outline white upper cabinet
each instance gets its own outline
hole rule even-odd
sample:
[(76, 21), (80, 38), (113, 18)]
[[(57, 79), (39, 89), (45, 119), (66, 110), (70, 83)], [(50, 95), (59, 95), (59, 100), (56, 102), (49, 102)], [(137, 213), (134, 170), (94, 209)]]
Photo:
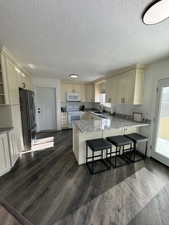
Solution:
[(7, 57), (6, 59), (6, 71), (8, 86), (9, 101), (11, 102), (8, 102), (12, 105), (19, 104), (19, 95), (18, 84), (17, 73), (15, 69), (15, 65), (9, 60), (8, 59)]
[(20, 70), (14, 60), (4, 51), (1, 52), (0, 63), (1, 67), (0, 68), (0, 104), (7, 104), (14, 105), (19, 104), (19, 87), (25, 88), (29, 90), (33, 89), (32, 88), (32, 83), (31, 76), (27, 74)]
[(67, 83), (62, 82), (61, 85), (61, 100), (62, 102), (66, 102), (66, 93), (68, 92), (72, 92), (79, 93), (80, 95), (81, 102), (94, 102), (94, 85), (92, 84), (88, 84), (80, 83), (82, 84), (74, 83)]
[(113, 77), (107, 80), (106, 85), (106, 98), (107, 102), (111, 102), (113, 104), (143, 104), (144, 91), (143, 87), (144, 83), (144, 73), (143, 69), (135, 69)]
[(86, 84), (85, 87), (85, 101), (88, 102), (94, 102), (94, 84)]

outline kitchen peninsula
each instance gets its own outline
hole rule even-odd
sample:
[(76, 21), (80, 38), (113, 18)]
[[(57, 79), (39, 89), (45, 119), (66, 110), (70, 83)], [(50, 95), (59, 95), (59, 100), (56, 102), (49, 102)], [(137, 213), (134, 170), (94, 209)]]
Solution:
[[(151, 124), (145, 123), (137, 122), (116, 117), (112, 116), (106, 116), (106, 118), (101, 118), (92, 112), (86, 112), (90, 115), (90, 119), (93, 114), (93, 119), (75, 121), (74, 123), (73, 130), (73, 151), (76, 159), (79, 165), (85, 164), (86, 158), (86, 140), (94, 139), (99, 138), (105, 138), (109, 136), (122, 135), (131, 133), (138, 132), (139, 128), (144, 126), (148, 126)], [(89, 150), (89, 154), (91, 153)]]

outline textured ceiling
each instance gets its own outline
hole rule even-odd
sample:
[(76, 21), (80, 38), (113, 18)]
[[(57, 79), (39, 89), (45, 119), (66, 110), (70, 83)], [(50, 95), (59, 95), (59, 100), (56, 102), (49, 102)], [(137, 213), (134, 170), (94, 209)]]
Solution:
[(25, 68), (31, 63), (36, 65), (36, 69), (27, 68), (34, 75), (49, 77), (57, 77), (63, 79), (70, 73), (78, 73), (81, 80), (94, 80), (102, 76), (111, 74), (113, 70), (132, 65), (137, 63), (141, 64), (150, 62), (159, 58), (167, 56), (169, 52), (169, 19), (160, 24), (153, 26), (145, 26), (141, 20), (141, 15), (144, 9), (151, 0), (11, 0), (0, 0), (0, 41), (1, 45), (5, 45), (16, 57)]

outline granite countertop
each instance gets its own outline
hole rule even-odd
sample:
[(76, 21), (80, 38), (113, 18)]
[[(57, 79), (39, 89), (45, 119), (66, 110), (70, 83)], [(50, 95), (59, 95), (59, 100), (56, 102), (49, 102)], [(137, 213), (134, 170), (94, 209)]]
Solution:
[(149, 123), (137, 122), (130, 120), (120, 118), (112, 116), (107, 116), (107, 118), (105, 119), (97, 118), (99, 119), (86, 120), (82, 120), (76, 121), (74, 122), (75, 126), (79, 128), (79, 130), (83, 133), (96, 131), (112, 129), (116, 129), (132, 127), (138, 127), (147, 126), (151, 125)]
[(13, 129), (13, 127), (3, 127), (5, 128), (0, 128), (0, 134), (7, 132)]

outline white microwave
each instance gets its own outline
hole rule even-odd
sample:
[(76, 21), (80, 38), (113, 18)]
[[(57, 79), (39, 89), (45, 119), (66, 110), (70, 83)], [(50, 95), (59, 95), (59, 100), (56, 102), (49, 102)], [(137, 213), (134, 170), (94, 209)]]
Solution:
[(80, 102), (81, 98), (80, 100), (80, 95), (81, 94), (72, 92), (70, 93), (71, 92), (67, 93), (67, 101), (70, 102)]

